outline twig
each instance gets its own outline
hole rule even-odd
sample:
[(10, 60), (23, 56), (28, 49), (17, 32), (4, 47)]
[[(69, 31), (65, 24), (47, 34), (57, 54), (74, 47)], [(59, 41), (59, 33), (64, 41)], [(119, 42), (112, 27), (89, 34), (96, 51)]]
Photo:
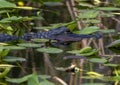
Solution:
[(49, 70), (52, 76), (55, 76), (56, 74), (56, 73), (50, 60), (49, 59), (49, 54), (45, 53), (43, 53), (44, 57), (44, 60), (45, 62), (48, 66), (50, 70)]
[[(71, 3), (73, 11), (75, 18), (78, 16), (78, 11), (76, 7), (75, 9), (75, 1), (73, 0), (71, 0)], [(80, 22), (81, 21), (77, 21), (78, 29), (82, 29)]]
[(120, 24), (120, 20), (114, 17), (111, 18), (116, 21)]
[(98, 48), (98, 46), (96, 42), (95, 41), (94, 39), (93, 42), (93, 43), (96, 49)]
[(71, 73), (70, 78), (70, 80), (69, 85), (73, 85), (73, 81), (74, 77)]
[(92, 43), (93, 39), (94, 38), (90, 38), (89, 42), (88, 40), (87, 46), (88, 46)]
[(99, 49), (101, 49), (101, 53), (98, 54), (105, 54), (104, 48), (103, 39), (99, 39)]
[(71, 5), (70, 7), (70, 2), (67, 0), (66, 0), (65, 4), (66, 4), (68, 10), (72, 20), (75, 20), (74, 16), (72, 12)]
[(32, 60), (32, 69), (33, 73), (36, 73), (36, 65), (34, 59), (34, 55), (33, 50), (34, 49), (30, 48), (30, 53)]
[(67, 83), (58, 77), (56, 76), (54, 76), (53, 79), (54, 79), (63, 85), (69, 85)]

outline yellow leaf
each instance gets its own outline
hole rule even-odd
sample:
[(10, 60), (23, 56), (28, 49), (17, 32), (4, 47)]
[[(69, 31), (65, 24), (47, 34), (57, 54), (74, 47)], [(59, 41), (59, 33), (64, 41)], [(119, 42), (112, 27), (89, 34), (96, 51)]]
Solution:
[(14, 65), (6, 64), (0, 64), (0, 68), (3, 68), (14, 67)]
[(37, 8), (26, 6), (18, 6), (14, 8), (19, 9), (30, 10), (36, 10)]
[(6, 43), (0, 43), (0, 46), (7, 45), (9, 44)]
[(89, 72), (85, 73), (92, 77), (97, 78), (103, 77), (103, 75), (96, 72), (91, 71)]
[(98, 5), (102, 2), (99, 0), (94, 0), (94, 4), (97, 5)]

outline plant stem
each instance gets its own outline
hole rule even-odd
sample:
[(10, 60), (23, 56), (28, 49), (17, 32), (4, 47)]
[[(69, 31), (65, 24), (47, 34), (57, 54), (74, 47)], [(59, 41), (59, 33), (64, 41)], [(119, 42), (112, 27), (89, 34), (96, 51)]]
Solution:
[(8, 12), (7, 13), (8, 18), (10, 18), (10, 16)]

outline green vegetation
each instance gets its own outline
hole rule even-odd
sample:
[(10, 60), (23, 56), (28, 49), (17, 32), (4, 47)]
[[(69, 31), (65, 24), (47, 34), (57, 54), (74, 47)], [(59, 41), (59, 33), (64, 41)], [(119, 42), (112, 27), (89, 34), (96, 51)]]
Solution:
[[(60, 41), (45, 39), (33, 39), (29, 41), (18, 40), (6, 42), (0, 42), (0, 85), (9, 85), (9, 83), (14, 83), (22, 85), (81, 85), (120, 85), (120, 66), (119, 62), (120, 52), (120, 35), (119, 31), (120, 25), (120, 0), (0, 0), (0, 34), (7, 34), (15, 36), (21, 36), (25, 34), (25, 33), (43, 31), (48, 31), (52, 29), (64, 26), (68, 28), (72, 33), (86, 35), (84, 34), (94, 35), (97, 33), (103, 35), (102, 39), (96, 34), (96, 38), (84, 39), (78, 42), (65, 42), (61, 44)], [(84, 79), (87, 82), (83, 82)]]

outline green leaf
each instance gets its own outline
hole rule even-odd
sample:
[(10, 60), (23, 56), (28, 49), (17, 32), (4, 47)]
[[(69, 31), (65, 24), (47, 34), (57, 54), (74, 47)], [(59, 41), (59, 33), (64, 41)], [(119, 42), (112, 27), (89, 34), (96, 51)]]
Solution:
[(32, 74), (32, 76), (28, 78), (28, 85), (41, 85), (38, 80), (38, 78), (36, 74)]
[(77, 23), (73, 21), (71, 22), (67, 25), (67, 27), (70, 31), (74, 31), (72, 30), (76, 29), (77, 25)]
[(39, 52), (52, 53), (59, 53), (63, 52), (63, 50), (56, 48), (50, 47), (46, 47), (48, 48), (38, 48), (37, 51)]
[(11, 68), (15, 66), (8, 64), (0, 64), (0, 68), (4, 69), (2, 70), (4, 71), (1, 70), (0, 74), (0, 78), (4, 78), (8, 73), (11, 69)]
[(9, 13), (14, 11), (10, 10), (0, 10), (0, 14), (6, 13), (10, 12)]
[(67, 51), (67, 53), (78, 54), (83, 53), (87, 53), (91, 51), (93, 49), (90, 47), (85, 47), (79, 50), (77, 50)]
[(77, 54), (75, 55), (86, 56), (91, 56), (96, 54), (99, 50), (94, 49), (90, 51), (87, 53), (83, 53)]
[(12, 78), (6, 77), (6, 81), (13, 83), (19, 83), (17, 84), (22, 83), (28, 80), (33, 74), (31, 74), (26, 76), (25, 76), (21, 78)]
[(19, 45), (17, 46), (29, 47), (41, 47), (41, 44), (29, 43), (21, 43), (16, 45)]
[(37, 17), (31, 16), (33, 17), (26, 17), (28, 16), (24, 17), (20, 16), (19, 17), (15, 16), (11, 16), (10, 18), (5, 18), (1, 20), (0, 19), (0, 23), (5, 23), (18, 22), (26, 21), (37, 20), (42, 20), (43, 18), (39, 16)]
[(110, 29), (108, 30), (99, 30), (100, 32), (105, 33), (115, 33), (115, 30), (114, 29)]
[(81, 2), (77, 5), (79, 6), (90, 7), (91, 8), (95, 6), (88, 3)]
[(40, 85), (55, 85), (55, 84), (47, 80), (49, 78), (51, 78), (51, 76), (45, 75), (39, 75), (39, 76), (42, 81), (41, 80)]
[(101, 80), (105, 81), (120, 81), (120, 76), (108, 76), (110, 77), (106, 77)]
[(102, 58), (93, 58), (89, 59), (90, 62), (97, 63), (106, 63), (108, 61), (106, 59)]
[(115, 15), (112, 13), (103, 13), (105, 14), (100, 14), (100, 16), (104, 18), (105, 17), (113, 17)]
[(11, 69), (11, 67), (6, 67), (8, 68), (5, 68), (3, 72), (0, 72), (0, 78), (4, 78), (8, 73)]
[(95, 78), (98, 79), (99, 77), (99, 79), (104, 77), (104, 75), (93, 71), (90, 71), (85, 74), (89, 75), (91, 78)]
[(92, 49), (92, 47), (85, 47), (79, 50), (81, 51), (78, 53), (87, 53), (91, 51)]
[(83, 20), (84, 23), (91, 23), (96, 24), (102, 22), (100, 20), (94, 19), (91, 19), (87, 20)]
[(0, 85), (6, 85), (6, 83), (0, 82)]
[(24, 58), (18, 57), (8, 56), (3, 59), (3, 60), (7, 62), (19, 62), (26, 61), (26, 59)]
[(68, 24), (73, 23), (71, 22), (69, 23), (60, 23), (50, 24), (52, 28), (52, 29), (57, 28), (63, 26), (70, 25)]
[(98, 16), (99, 12), (94, 10), (89, 10), (91, 11), (86, 11), (82, 13), (79, 13), (81, 14), (77, 17), (80, 19), (83, 18), (81, 19), (86, 18), (96, 18)]
[(0, 43), (0, 47), (1, 46), (9, 45), (7, 43)]
[(12, 27), (10, 26), (9, 26), (5, 29), (8, 31), (13, 31)]
[(104, 66), (116, 67), (120, 65), (116, 64), (106, 63), (108, 64), (104, 64)]
[(67, 53), (75, 54), (79, 56), (90, 56), (95, 54), (100, 50), (93, 49), (90, 47), (86, 47), (84, 48), (83, 48), (79, 50), (77, 50), (67, 51)]
[(67, 51), (67, 53), (75, 54), (79, 54), (80, 52), (80, 50), (70, 50), (72, 51)]
[(99, 27), (93, 26), (89, 27), (87, 27), (82, 30), (74, 32), (74, 33), (79, 34), (91, 34), (95, 32), (99, 31)]
[(52, 77), (49, 75), (38, 75), (39, 78), (44, 79), (48, 79)]
[(114, 7), (99, 7), (94, 9), (105, 11), (119, 11), (120, 9), (120, 8)]
[[(0, 23), (0, 27), (1, 31), (0, 30), (1, 33), (5, 33), (11, 35), (12, 35), (13, 31), (14, 31), (12, 27), (8, 24), (2, 23)], [(7, 43), (7, 42), (6, 41), (6, 43)]]
[[(53, 84), (52, 82), (50, 82), (49, 81), (45, 79), (45, 77), (42, 76), (40, 77), (41, 79), (40, 83), (39, 83), (38, 76), (36, 74), (33, 73), (34, 74), (27, 75), (21, 78), (8, 78), (8, 77), (6, 77), (6, 81), (11, 82), (11, 83), (18, 83), (19, 85), (20, 83), (27, 82), (28, 83), (28, 85), (55, 85), (55, 84)], [(28, 81), (28, 82), (27, 81)]]
[(47, 80), (43, 80), (45, 81), (40, 82), (40, 85), (55, 85), (55, 84)]
[(0, 8), (13, 8), (17, 6), (13, 3), (9, 2), (5, 0), (0, 0)]
[(0, 64), (0, 68), (10, 68), (15, 66), (8, 64)]
[(13, 46), (3, 46), (5, 47), (1, 46), (0, 45), (0, 49), (4, 49), (15, 50), (20, 50), (27, 49), (25, 47)]
[(106, 47), (109, 47), (107, 48), (112, 47), (119, 47), (120, 45), (120, 39), (114, 41)]
[(20, 16), (21, 17), (13, 16), (9, 18), (5, 18), (1, 20), (0, 19), (0, 23), (9, 23), (13, 21), (21, 21), (23, 18)]
[(5, 56), (9, 53), (9, 50), (8, 49), (4, 49), (6, 50), (2, 50), (0, 53), (0, 56), (4, 57)]

